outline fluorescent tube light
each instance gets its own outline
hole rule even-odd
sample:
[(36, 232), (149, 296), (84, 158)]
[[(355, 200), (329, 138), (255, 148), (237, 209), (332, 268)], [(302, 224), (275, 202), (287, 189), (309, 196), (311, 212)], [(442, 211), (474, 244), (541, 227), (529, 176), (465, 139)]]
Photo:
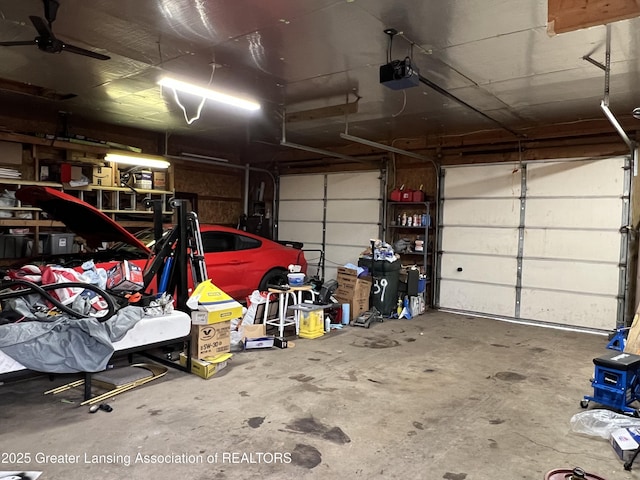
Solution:
[(199, 96), (208, 99), (234, 106), (252, 111), (258, 110), (261, 108), (259, 103), (251, 101), (206, 88), (191, 84), (167, 77), (162, 77), (158, 83), (162, 86), (187, 93)]
[(105, 157), (104, 161), (136, 166), (156, 168), (162, 168), (167, 169), (171, 164), (161, 156), (141, 155), (130, 153), (108, 153)]

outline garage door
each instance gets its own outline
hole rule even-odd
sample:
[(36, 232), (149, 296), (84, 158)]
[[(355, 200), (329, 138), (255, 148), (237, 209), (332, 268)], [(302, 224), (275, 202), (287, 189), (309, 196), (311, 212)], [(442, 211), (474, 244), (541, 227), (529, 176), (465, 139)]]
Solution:
[(626, 199), (629, 181), (628, 159), (622, 156), (608, 159), (561, 160), (549, 162), (452, 167), (444, 169), (438, 299), (441, 308), (537, 322), (609, 330), (623, 323), (626, 264), (626, 232), (620, 227), (628, 223), (628, 203)]
[[(303, 241), (305, 250), (320, 250), (325, 252), (325, 271), (319, 273), (321, 278), (336, 278), (337, 267), (350, 262), (357, 263), (359, 255), (370, 243), (370, 238), (381, 238), (382, 191), (384, 187), (383, 176), (380, 171), (368, 171), (325, 174), (286, 175), (280, 177), (279, 194), (279, 202), (278, 239)], [(309, 252), (306, 256), (311, 267), (318, 262), (317, 252)], [(314, 269), (310, 267), (310, 273), (315, 274)]]

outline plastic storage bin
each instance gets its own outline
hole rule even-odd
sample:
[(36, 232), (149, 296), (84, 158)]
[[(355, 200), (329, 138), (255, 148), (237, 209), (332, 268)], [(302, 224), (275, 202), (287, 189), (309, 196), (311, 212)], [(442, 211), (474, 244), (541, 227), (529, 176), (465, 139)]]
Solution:
[(26, 235), (19, 235), (7, 234), (5, 235), (0, 235), (0, 258), (21, 258), (25, 256), (26, 250)]
[(73, 247), (74, 233), (66, 233), (50, 232), (48, 233), (41, 233), (40, 236), (43, 241), (43, 248), (42, 253), (55, 255), (73, 253)]

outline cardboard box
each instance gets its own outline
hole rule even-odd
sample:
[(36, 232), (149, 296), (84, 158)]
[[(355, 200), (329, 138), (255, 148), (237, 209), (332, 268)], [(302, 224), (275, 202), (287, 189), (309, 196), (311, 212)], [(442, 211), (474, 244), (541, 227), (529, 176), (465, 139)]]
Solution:
[(619, 458), (625, 462), (629, 461), (640, 445), (640, 427), (628, 427), (626, 428), (621, 428), (613, 431), (610, 436), (610, 443)]
[(369, 302), (370, 292), (372, 285), (371, 277), (366, 277), (358, 278), (356, 270), (350, 269), (343, 267), (339, 267), (338, 270), (337, 280), (339, 285), (334, 295), (337, 301), (341, 303), (346, 303), (350, 304), (350, 314), (351, 318), (355, 318), (365, 311), (369, 310)]
[(125, 260), (114, 266), (107, 271), (107, 277), (106, 288), (115, 291), (140, 291), (144, 286), (144, 282), (142, 269), (138, 266), (130, 262)]
[(153, 179), (152, 183), (154, 189), (166, 190), (167, 186), (167, 171), (153, 171)]
[(243, 333), (243, 338), (257, 338), (266, 336), (266, 328), (265, 324), (248, 324), (242, 325)]
[(357, 270), (351, 269), (344, 267), (339, 267), (337, 271), (337, 277), (338, 287), (336, 293), (340, 292), (344, 296), (351, 296), (355, 289), (358, 279), (357, 274)]
[(113, 171), (111, 167), (106, 167), (94, 166), (93, 171), (92, 183), (93, 185), (109, 187), (113, 186)]
[(226, 321), (209, 325), (192, 325), (191, 332), (191, 347), (192, 357), (199, 359), (204, 359), (207, 357), (212, 357), (224, 353), (230, 352), (230, 321)]
[[(210, 378), (228, 366), (228, 360), (234, 355), (230, 353), (225, 353), (213, 357), (209, 357), (205, 360), (193, 358), (191, 360), (191, 373), (195, 374), (204, 379)], [(180, 353), (179, 362), (181, 366), (186, 367), (187, 365), (187, 358), (185, 353)]]
[(206, 280), (198, 285), (191, 295), (186, 305), (193, 310), (192, 315), (192, 324), (197, 325), (204, 325), (222, 322), (242, 317), (242, 305), (233, 299), (219, 288), (212, 284), (210, 280)]
[(22, 165), (22, 143), (12, 142), (0, 141), (0, 164)]
[(274, 336), (270, 336), (266, 335), (266, 324), (248, 324), (243, 326), (243, 341), (245, 350), (247, 349), (266, 348), (270, 348), (274, 346)]

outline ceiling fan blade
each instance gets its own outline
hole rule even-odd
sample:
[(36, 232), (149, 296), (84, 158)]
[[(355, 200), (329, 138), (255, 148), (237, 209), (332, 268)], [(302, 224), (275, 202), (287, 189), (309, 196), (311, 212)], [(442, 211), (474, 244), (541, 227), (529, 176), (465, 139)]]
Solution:
[(38, 32), (40, 36), (44, 37), (48, 37), (55, 38), (48, 23), (42, 18), (37, 16), (28, 16), (35, 28)]
[(19, 46), (34, 45), (36, 41), (32, 40), (29, 40), (31, 41), (14, 41), (0, 42), (0, 46), (8, 46), (6, 47), (15, 46)]
[(62, 50), (77, 54), (82, 55), (100, 60), (109, 60), (111, 57), (79, 47), (65, 43), (63, 43)]

